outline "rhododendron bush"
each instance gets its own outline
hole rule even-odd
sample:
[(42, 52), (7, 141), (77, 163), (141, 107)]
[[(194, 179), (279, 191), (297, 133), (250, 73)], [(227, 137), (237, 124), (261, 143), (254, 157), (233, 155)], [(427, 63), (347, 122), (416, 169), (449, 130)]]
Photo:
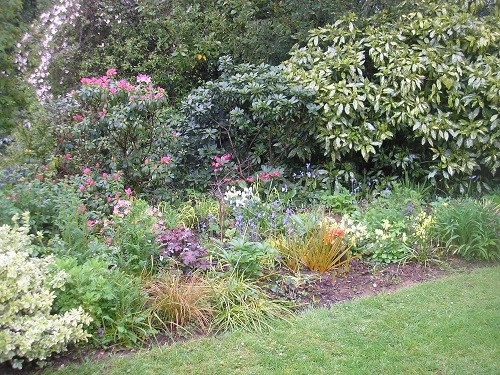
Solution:
[(73, 166), (99, 165), (104, 170), (110, 172), (122, 171), (126, 184), (135, 190), (143, 190), (169, 182), (173, 178), (171, 167), (175, 159), (173, 154), (178, 144), (177, 134), (169, 127), (167, 112), (167, 100), (164, 89), (153, 85), (150, 77), (145, 74), (139, 74), (133, 83), (124, 79), (117, 79), (117, 70), (109, 69), (103, 77), (81, 78), (81, 87), (70, 94), (78, 102), (78, 107), (71, 115), (70, 132), (59, 145), (59, 151), (65, 160), (72, 160)]
[[(54, 289), (63, 287), (66, 276), (65, 272), (51, 272), (50, 267), (53, 262), (53, 258), (40, 258), (32, 257), (33, 249), (28, 226), (25, 224), (20, 227), (16, 226), (12, 227), (5, 225), (0, 227), (0, 363), (10, 360), (14, 367), (22, 367), (24, 360), (43, 360), (53, 353), (62, 351), (70, 344), (87, 339), (88, 335), (84, 329), (92, 319), (80, 308), (72, 309), (60, 315), (50, 314), (55, 297)], [(23, 217), (26, 224), (29, 218), (27, 214)]]
[[(282, 67), (278, 66), (245, 64), (235, 65), (230, 57), (224, 57), (219, 60), (222, 76), (217, 80), (208, 82), (192, 92), (181, 105), (186, 118), (179, 126), (188, 137), (186, 148), (189, 156), (182, 162), (200, 176), (209, 171), (207, 157), (216, 154), (223, 155), (211, 161), (215, 172), (221, 173), (225, 164), (235, 163), (239, 177), (252, 174), (264, 164), (274, 165), (285, 162), (291, 163), (299, 161), (309, 160), (318, 156), (318, 149), (315, 145), (315, 128), (314, 124), (316, 108), (312, 91), (295, 83), (284, 75)], [(231, 159), (227, 160), (228, 151), (231, 155)], [(197, 181), (204, 181), (199, 176)]]

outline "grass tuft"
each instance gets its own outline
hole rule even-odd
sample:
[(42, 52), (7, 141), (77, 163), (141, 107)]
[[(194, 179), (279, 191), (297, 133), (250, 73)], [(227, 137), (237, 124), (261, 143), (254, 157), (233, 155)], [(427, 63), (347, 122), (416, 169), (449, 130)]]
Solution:
[(167, 273), (157, 278), (153, 279), (146, 284), (144, 288), (148, 295), (148, 302), (151, 312), (151, 323), (155, 326), (160, 325), (169, 328), (173, 325), (183, 327), (191, 323), (195, 323), (199, 326), (203, 328), (208, 326), (212, 312), (209, 302), (211, 290), (204, 279), (195, 275), (187, 276)]

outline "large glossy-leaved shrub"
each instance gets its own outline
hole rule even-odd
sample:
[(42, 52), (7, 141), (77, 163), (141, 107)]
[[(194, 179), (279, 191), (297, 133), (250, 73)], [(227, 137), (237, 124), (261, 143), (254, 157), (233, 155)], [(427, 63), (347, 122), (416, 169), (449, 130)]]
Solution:
[(313, 30), (307, 45), (295, 49), (287, 65), (288, 72), (297, 82), (315, 90), (317, 103), (321, 106), (322, 125), (317, 134), (325, 153), (335, 162), (356, 162), (359, 170), (363, 168), (393, 174), (409, 173), (412, 177), (428, 177), (438, 182), (477, 175), (494, 176), (500, 164), (498, 153), (500, 142), (499, 92), (500, 64), (499, 46), (500, 33), (498, 12), (478, 7), (475, 1), (456, 6), (452, 2), (435, 4), (423, 0), (418, 12), (405, 14), (394, 20), (381, 17), (373, 18), (361, 26), (354, 15), (342, 19), (331, 25)]
[(222, 75), (218, 80), (209, 82), (200, 88), (193, 90), (183, 103), (183, 110), (187, 118), (182, 124), (184, 134), (188, 136), (189, 150), (189, 159), (185, 162), (211, 171), (210, 163), (213, 156), (229, 152), (240, 173), (266, 163), (277, 163), (290, 159), (309, 159), (316, 151), (312, 144), (314, 133), (314, 119), (316, 107), (312, 91), (294, 82), (283, 74), (283, 69), (279, 66), (243, 64), (235, 65), (228, 56), (220, 60)]
[[(86, 312), (80, 307), (70, 309), (63, 314), (52, 314), (51, 311), (55, 296), (54, 290), (63, 286), (67, 275), (63, 272), (52, 272), (50, 266), (54, 260), (50, 258), (37, 258), (32, 256), (33, 250), (27, 224), (20, 226), (12, 226), (5, 225), (0, 227), (0, 364), (9, 360), (14, 367), (22, 367), (24, 360), (33, 361), (43, 361), (53, 353), (60, 352), (66, 349), (67, 345), (87, 339), (88, 335), (84, 329), (92, 320)], [(24, 216), (24, 222), (28, 222), (28, 216)]]

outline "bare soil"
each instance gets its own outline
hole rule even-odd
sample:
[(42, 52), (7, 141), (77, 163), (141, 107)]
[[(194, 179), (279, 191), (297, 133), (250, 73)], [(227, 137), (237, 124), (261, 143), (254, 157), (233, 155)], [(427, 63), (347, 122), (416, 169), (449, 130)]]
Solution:
[(430, 266), (414, 263), (378, 265), (356, 260), (351, 263), (348, 272), (334, 272), (316, 276), (316, 280), (305, 287), (306, 291), (300, 301), (311, 305), (325, 307), (356, 298), (395, 290), (402, 287), (425, 281), (436, 279), (455, 272), (467, 272), (476, 267), (483, 266), (479, 263), (469, 263), (457, 258), (453, 258), (444, 263), (436, 263)]

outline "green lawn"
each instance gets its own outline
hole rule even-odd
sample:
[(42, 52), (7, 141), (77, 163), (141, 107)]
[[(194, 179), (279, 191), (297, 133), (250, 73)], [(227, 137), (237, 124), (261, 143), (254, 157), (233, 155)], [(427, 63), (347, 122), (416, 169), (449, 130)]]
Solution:
[(500, 266), (491, 268), (478, 269), (469, 274), (461, 274), (399, 290), (394, 293), (370, 297), (336, 305), (331, 309), (316, 309), (303, 313), (289, 325), (277, 321), (274, 331), (267, 333), (233, 333), (218, 337), (198, 339), (131, 355), (68, 367), (60, 371), (48, 368), (44, 374), (52, 373), (77, 375), (82, 374), (204, 374), (361, 374), (500, 374)]

